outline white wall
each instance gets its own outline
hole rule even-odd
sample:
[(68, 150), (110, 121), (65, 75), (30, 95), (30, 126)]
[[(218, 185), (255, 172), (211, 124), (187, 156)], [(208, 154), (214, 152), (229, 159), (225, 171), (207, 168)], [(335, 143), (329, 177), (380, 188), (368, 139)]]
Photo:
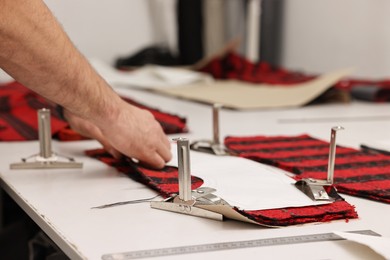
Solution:
[(143, 0), (81, 0), (45, 0), (46, 3), (60, 22), (74, 43), (85, 56), (99, 58), (107, 62), (112, 62), (119, 56), (128, 55), (145, 46), (151, 44), (153, 38), (147, 1)]
[[(127, 56), (144, 47), (153, 43), (154, 38), (153, 33), (153, 29), (151, 25), (150, 12), (148, 5), (148, 1), (142, 0), (98, 0), (44, 0), (62, 25), (64, 29), (78, 49), (88, 58), (98, 58), (108, 63), (112, 63), (118, 56)], [(12, 80), (7, 74), (0, 69), (0, 83)]]
[(390, 78), (390, 1), (384, 0), (286, 0), (285, 19), (284, 23), (282, 64), (289, 68), (318, 73), (324, 72), (339, 68), (352, 66), (356, 68), (354, 76), (377, 78), (384, 77)]
[[(390, 0), (286, 0), (282, 53), (282, 65), (292, 69), (296, 69), (314, 73), (321, 73), (344, 67), (356, 67), (354, 75), (373, 78), (390, 77)], [(161, 39), (153, 30), (160, 21), (151, 19), (156, 15), (156, 10), (152, 13), (148, 4), (152, 2), (168, 2), (168, 0), (82, 0), (45, 0), (79, 49), (88, 57), (97, 57), (111, 63), (116, 57), (130, 54), (143, 47)], [(175, 23), (173, 19), (169, 23)]]

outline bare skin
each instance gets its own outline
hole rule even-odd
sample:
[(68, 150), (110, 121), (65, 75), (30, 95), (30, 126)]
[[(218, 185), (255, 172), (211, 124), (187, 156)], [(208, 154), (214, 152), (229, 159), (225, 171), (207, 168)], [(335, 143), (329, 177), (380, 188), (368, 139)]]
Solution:
[(83, 134), (96, 139), (114, 156), (126, 155), (156, 168), (161, 168), (171, 159), (170, 144), (161, 127), (150, 112), (130, 105), (121, 99), (111, 88), (94, 70), (87, 61), (74, 46), (42, 0), (0, 0), (0, 67), (15, 79), (39, 94), (64, 107), (66, 116), (73, 128)]

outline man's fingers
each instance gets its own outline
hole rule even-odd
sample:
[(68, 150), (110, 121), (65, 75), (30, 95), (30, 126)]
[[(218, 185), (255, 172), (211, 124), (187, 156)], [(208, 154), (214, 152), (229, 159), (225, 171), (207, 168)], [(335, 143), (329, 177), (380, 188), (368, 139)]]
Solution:
[(145, 160), (141, 160), (140, 163), (152, 168), (158, 169), (162, 169), (165, 165), (166, 161), (156, 152), (157, 153), (150, 154)]
[(171, 150), (171, 146), (169, 141), (167, 137), (165, 137), (165, 135), (163, 140), (167, 142), (165, 142), (160, 144), (157, 148), (157, 152), (162, 158), (165, 162), (167, 162), (171, 160), (172, 158)]

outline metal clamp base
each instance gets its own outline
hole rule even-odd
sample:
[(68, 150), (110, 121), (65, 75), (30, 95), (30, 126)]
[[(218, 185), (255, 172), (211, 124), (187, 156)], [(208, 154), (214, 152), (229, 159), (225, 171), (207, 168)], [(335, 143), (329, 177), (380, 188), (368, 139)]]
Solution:
[(296, 187), (308, 196), (313, 200), (318, 201), (328, 201), (332, 202), (336, 200), (339, 196), (336, 189), (335, 188), (332, 184), (324, 180), (320, 180), (309, 178), (307, 179), (303, 179), (296, 182), (295, 185)]
[(212, 193), (212, 192), (216, 191), (215, 189), (206, 187), (201, 187), (191, 192), (192, 200), (185, 201), (180, 199), (178, 195), (175, 195), (166, 199), (163, 201), (152, 201), (150, 205), (153, 208), (184, 214), (216, 220), (223, 221), (223, 215), (219, 213), (214, 212), (197, 207), (203, 205), (229, 205), (227, 202)]
[[(45, 169), (50, 168), (54, 169), (67, 168), (82, 168), (82, 163), (75, 162), (73, 158), (59, 155), (52, 152), (51, 143), (51, 134), (50, 113), (50, 109), (39, 109), (38, 112), (38, 125), (40, 153), (32, 155), (26, 158), (21, 158), (22, 162), (10, 164), (10, 169)], [(65, 161), (60, 161), (59, 158), (65, 159)], [(27, 160), (32, 159), (31, 162)]]
[(336, 132), (345, 128), (339, 126), (335, 126), (337, 127), (332, 127), (331, 132), (331, 136), (329, 154), (328, 167), (327, 176), (327, 180), (323, 180), (308, 178), (297, 181), (295, 184), (296, 187), (303, 192), (308, 196), (314, 200), (319, 201), (334, 201), (341, 198), (337, 191), (333, 185), (334, 173), (335, 160), (336, 152)]
[[(60, 169), (65, 168), (63, 169), (76, 168), (82, 168), (83, 164), (84, 163), (75, 162), (74, 158), (68, 157), (67, 157), (56, 154), (53, 153), (51, 157), (47, 158), (42, 157), (38, 154), (33, 155), (26, 158), (21, 158), (22, 162), (10, 164), (10, 169), (45, 169), (49, 168), (54, 169)], [(60, 159), (60, 158), (65, 159), (65, 161), (61, 160)], [(32, 162), (27, 160), (32, 159)]]
[(213, 154), (220, 156), (223, 156), (230, 155), (229, 151), (228, 151), (224, 145), (216, 143), (210, 140), (201, 140), (193, 142), (190, 146), (190, 149), (193, 150), (206, 153)]

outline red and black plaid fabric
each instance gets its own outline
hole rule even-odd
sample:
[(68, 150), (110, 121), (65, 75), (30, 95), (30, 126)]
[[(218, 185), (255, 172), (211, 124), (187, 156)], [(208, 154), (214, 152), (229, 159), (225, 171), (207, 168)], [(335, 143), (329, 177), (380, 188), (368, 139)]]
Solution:
[[(132, 162), (132, 161), (125, 157), (121, 159), (117, 159), (111, 156), (108, 152), (103, 149), (87, 150), (86, 154), (91, 157), (95, 158), (115, 168), (119, 171), (125, 174), (131, 178), (146, 185), (151, 188), (157, 191), (162, 196), (166, 198), (170, 196), (175, 193), (178, 193), (179, 188), (178, 185), (178, 172), (176, 167), (166, 166), (160, 170), (155, 170), (143, 167), (139, 165)], [(195, 176), (191, 176), (192, 189), (196, 189), (203, 184), (203, 180)]]
[(51, 110), (52, 135), (67, 127), (68, 123), (64, 122), (54, 108), (55, 106), (22, 85), (16, 82), (14, 82), (1, 86), (0, 87), (0, 141), (13, 141), (34, 140), (38, 139), (38, 133), (37, 129), (38, 127), (37, 110), (43, 108), (47, 108)]
[(375, 80), (353, 79), (346, 79), (338, 82), (335, 86), (335, 88), (342, 89), (349, 91), (354, 98), (367, 101), (380, 102), (386, 102), (390, 101), (390, 80)]
[(223, 56), (215, 58), (208, 63), (203, 67), (198, 70), (210, 74), (217, 79), (234, 79), (254, 83), (261, 83), (285, 85), (300, 83), (313, 79), (316, 76), (310, 75), (306, 75), (298, 72), (294, 72), (281, 68), (277, 68), (266, 63), (262, 62), (258, 63), (254, 63), (233, 52), (229, 52)]
[(387, 79), (381, 80), (372, 80), (364, 79), (351, 78), (347, 79), (344, 79), (340, 81), (336, 84), (336, 87), (349, 90), (356, 86), (360, 86), (364, 85), (371, 86), (375, 85), (376, 86), (387, 89), (390, 89), (390, 80), (385, 80)]
[[(215, 58), (198, 70), (210, 74), (217, 79), (233, 79), (247, 82), (283, 85), (288, 86), (292, 84), (302, 83), (313, 79), (317, 77), (317, 75), (312, 75), (295, 71), (288, 70), (280, 67), (276, 67), (264, 62), (254, 63), (239, 55), (233, 52), (228, 52), (223, 56)], [(368, 101), (381, 102), (390, 101), (390, 80), (376, 80), (354, 79), (345, 79), (338, 82), (334, 85), (334, 89), (341, 90), (343, 92), (350, 93), (354, 98), (361, 99)]]
[[(308, 178), (327, 179), (327, 172), (329, 149), (329, 143), (312, 137), (308, 135), (300, 135), (298, 136), (277, 136), (273, 137), (265, 136), (235, 137), (227, 137), (225, 140), (226, 147), (239, 156), (267, 164), (273, 165), (296, 174), (296, 179)], [(386, 203), (390, 203), (390, 156), (339, 146), (336, 147), (336, 155), (334, 177), (334, 182), (335, 186), (340, 193), (352, 195)]]
[[(246, 211), (235, 208), (236, 211), (256, 222), (263, 225), (274, 226), (285, 226), (308, 223), (319, 222), (325, 222), (340, 219), (352, 219), (358, 217), (354, 207), (346, 202), (340, 197), (338, 201), (325, 205), (301, 207), (295, 207), (278, 209), (264, 210), (256, 210)], [(167, 197), (174, 193), (178, 193), (178, 171), (176, 167), (167, 166), (161, 170), (154, 170), (145, 168), (135, 164), (124, 158), (120, 160), (114, 158), (102, 149), (86, 151), (86, 154), (114, 167), (137, 181), (141, 182), (160, 193), (162, 196)], [(192, 190), (201, 186), (204, 182), (200, 178), (192, 176)]]
[[(68, 123), (62, 120), (54, 105), (48, 101), (19, 83), (14, 82), (4, 85), (0, 85), (0, 141), (15, 141), (34, 140), (38, 139), (38, 129), (37, 110), (43, 108), (47, 108), (51, 110), (51, 127), (52, 135), (56, 138), (63, 141), (78, 140), (86, 139), (69, 128)], [(175, 115), (163, 112), (157, 109), (151, 108), (128, 98), (123, 98), (129, 103), (136, 106), (150, 111), (161, 125), (165, 133), (169, 134), (187, 132), (186, 123), (186, 119)]]

